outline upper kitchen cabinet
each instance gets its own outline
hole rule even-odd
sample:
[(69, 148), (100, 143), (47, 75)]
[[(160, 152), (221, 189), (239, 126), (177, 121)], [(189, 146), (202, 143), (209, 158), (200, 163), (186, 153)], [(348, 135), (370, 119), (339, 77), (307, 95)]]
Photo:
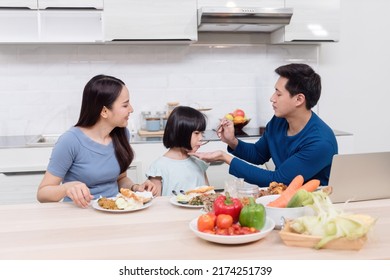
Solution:
[(38, 40), (38, 23), (37, 0), (11, 0), (9, 1), (0, 1), (0, 42), (13, 42), (36, 41)]
[(189, 43), (197, 40), (197, 0), (166, 0), (162, 1), (150, 0), (104, 0), (104, 40), (108, 42), (146, 42), (150, 41), (157, 42), (166, 42)]
[(49, 9), (54, 8), (54, 9), (58, 8), (75, 9), (83, 8), (84, 9), (93, 9), (102, 10), (103, 8), (103, 1), (105, 0), (37, 0), (39, 4), (39, 9)]
[(38, 0), (38, 4), (40, 20), (40, 42), (51, 42), (88, 43), (103, 42), (103, 27), (102, 23), (103, 5), (103, 0)]
[(55, 43), (59, 42), (76, 43), (91, 43), (103, 41), (103, 28), (102, 24), (103, 0), (23, 0), (18, 1), (0, 1), (0, 42), (5, 43)]
[(20, 8), (33, 9), (37, 9), (37, 0), (0, 0), (0, 8)]
[(325, 1), (321, 0), (285, 0), (285, 7), (289, 7), (293, 8), (293, 15), (290, 24), (271, 33), (271, 43), (277, 44), (281, 43), (330, 42), (335, 42), (339, 41), (340, 17), (340, 0), (329, 0)]

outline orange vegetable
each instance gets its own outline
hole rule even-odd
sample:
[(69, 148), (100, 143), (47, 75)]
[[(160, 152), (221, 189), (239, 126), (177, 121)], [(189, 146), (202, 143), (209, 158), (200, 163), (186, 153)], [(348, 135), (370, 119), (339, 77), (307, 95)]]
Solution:
[(301, 175), (297, 175), (290, 183), (286, 189), (287, 190), (283, 191), (277, 199), (267, 204), (267, 206), (273, 207), (284, 208), (285, 208), (290, 200), (299, 189), (303, 186), (304, 180), (303, 176)]
[(320, 185), (320, 180), (316, 179), (313, 179), (308, 181), (300, 188), (310, 192), (312, 192), (316, 190), (317, 190), (317, 189)]

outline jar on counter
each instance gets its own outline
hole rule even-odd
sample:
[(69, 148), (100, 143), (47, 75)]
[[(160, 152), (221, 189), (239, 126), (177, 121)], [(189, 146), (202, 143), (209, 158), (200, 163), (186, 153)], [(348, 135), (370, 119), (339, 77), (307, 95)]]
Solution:
[(168, 102), (167, 105), (167, 116), (169, 116), (175, 107), (176, 108), (178, 105), (179, 107), (179, 102)]
[(151, 116), (151, 117), (146, 118), (146, 130), (149, 131), (159, 131), (161, 128), (161, 122), (160, 118), (155, 116)]
[(151, 117), (151, 112), (149, 111), (142, 111), (141, 114), (141, 129), (143, 130), (147, 130), (146, 119)]
[(164, 124), (164, 119), (166, 120), (166, 116), (166, 112), (164, 111), (157, 111), (156, 114), (156, 118), (157, 116), (160, 120), (160, 130), (164, 130), (165, 128), (166, 121), (165, 122)]

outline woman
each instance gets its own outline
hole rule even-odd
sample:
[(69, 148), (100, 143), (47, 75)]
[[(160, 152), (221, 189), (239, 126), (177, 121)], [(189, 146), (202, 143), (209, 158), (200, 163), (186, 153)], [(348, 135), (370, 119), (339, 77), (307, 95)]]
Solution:
[(156, 195), (157, 190), (153, 183), (148, 180), (141, 184), (136, 184), (128, 177), (126, 172), (134, 157), (133, 151), (129, 143), (129, 131), (127, 130), (128, 118), (133, 109), (130, 103), (128, 90), (122, 81), (114, 77), (99, 75), (92, 78), (86, 85), (84, 89), (80, 114), (78, 122), (60, 137), (53, 149), (47, 170), (38, 189), (37, 198), (40, 202), (72, 201), (79, 207), (87, 207), (92, 199), (96, 199), (101, 196), (108, 197), (116, 196), (120, 188), (128, 188), (134, 191), (142, 191), (147, 190)]
[(206, 117), (200, 112), (193, 108), (185, 106), (179, 106), (174, 109), (169, 116), (164, 133), (163, 140), (163, 144), (169, 150), (152, 163), (146, 175), (157, 187), (159, 194), (166, 196), (171, 195), (173, 190), (178, 191), (191, 189), (209, 184), (206, 171), (209, 166), (206, 162), (189, 155), (188, 153), (197, 151), (203, 143), (203, 133), (206, 127)]

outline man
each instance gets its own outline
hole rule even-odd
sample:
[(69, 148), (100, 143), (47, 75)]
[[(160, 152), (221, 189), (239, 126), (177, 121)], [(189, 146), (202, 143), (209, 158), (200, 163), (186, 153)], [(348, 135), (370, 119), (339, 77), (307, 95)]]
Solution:
[[(231, 120), (223, 119), (217, 132), (222, 141), (228, 145), (228, 153), (220, 151), (202, 153), (197, 151), (194, 155), (208, 162), (217, 161), (223, 161), (230, 165), (229, 173), (239, 178), (243, 178), (246, 182), (263, 187), (268, 187), (270, 182), (275, 181), (280, 183), (289, 184), (296, 175), (302, 175), (306, 181), (318, 178), (323, 186), (327, 185), (333, 156), (338, 153), (337, 141), (331, 128), (315, 114), (312, 110), (319, 100), (321, 92), (321, 78), (311, 67), (305, 64), (290, 64), (279, 67), (274, 71), (280, 76), (275, 85), (275, 91), (270, 99), (274, 110), (274, 115), (267, 125), (264, 134), (256, 143), (246, 143), (236, 138), (234, 134), (234, 126)], [(266, 170), (256, 166), (268, 162), (271, 158), (276, 166), (274, 171)]]

